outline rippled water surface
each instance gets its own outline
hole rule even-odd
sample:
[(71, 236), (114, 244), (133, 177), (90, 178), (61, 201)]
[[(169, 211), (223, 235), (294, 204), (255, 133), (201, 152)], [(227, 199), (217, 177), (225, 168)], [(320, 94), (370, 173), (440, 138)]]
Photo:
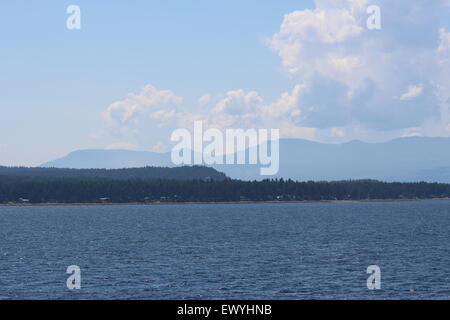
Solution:
[[(450, 201), (425, 201), (419, 202), (279, 204), (179, 205), (146, 206), (0, 207), (0, 299), (271, 299), (450, 299)], [(370, 291), (366, 287), (368, 265), (378, 265), (381, 269), (382, 290)], [(81, 269), (81, 290), (68, 290), (66, 286), (66, 270), (69, 265), (78, 265)]]

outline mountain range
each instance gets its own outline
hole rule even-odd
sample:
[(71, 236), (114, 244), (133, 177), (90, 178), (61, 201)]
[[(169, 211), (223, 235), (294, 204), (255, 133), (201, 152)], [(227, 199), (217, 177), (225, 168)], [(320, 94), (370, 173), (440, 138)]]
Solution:
[(44, 167), (8, 167), (0, 166), (0, 177), (5, 178), (5, 177), (42, 178), (50, 180), (65, 179), (81, 179), (87, 180), (92, 179), (133, 180), (137, 179), (144, 180), (171, 180), (182, 181), (201, 180), (206, 181), (210, 180), (221, 181), (228, 179), (224, 174), (212, 168), (200, 166), (161, 167), (144, 167), (116, 169), (75, 169)]
[[(276, 176), (260, 176), (260, 165), (215, 165), (212, 167), (232, 178), (247, 180), (259, 180), (269, 178), (282, 178), (303, 181), (324, 181), (356, 179), (373, 179), (385, 181), (404, 181), (450, 182), (450, 138), (418, 137), (404, 137), (381, 143), (368, 143), (356, 140), (340, 144), (326, 144), (300, 139), (283, 139), (279, 140), (280, 150), (280, 170)], [(162, 167), (174, 167), (171, 161), (171, 154), (142, 151), (114, 150), (81, 150), (72, 152), (65, 157), (42, 164), (41, 167), (72, 168), (102, 168), (113, 169), (151, 166)]]

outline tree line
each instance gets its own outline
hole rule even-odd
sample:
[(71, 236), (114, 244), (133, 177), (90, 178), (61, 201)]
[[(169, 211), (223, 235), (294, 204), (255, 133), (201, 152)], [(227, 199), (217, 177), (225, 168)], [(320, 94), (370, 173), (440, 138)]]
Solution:
[(39, 203), (97, 203), (101, 202), (122, 203), (169, 202), (224, 202), (247, 201), (305, 201), (328, 200), (413, 199), (450, 198), (450, 184), (430, 183), (421, 182), (413, 183), (389, 183), (372, 180), (338, 181), (332, 182), (300, 182), (289, 180), (277, 179), (258, 181), (243, 181), (226, 178), (221, 180), (207, 179), (180, 180), (166, 179), (146, 179), (136, 178), (122, 179), (74, 177), (14, 176), (0, 176), (0, 203), (16, 203), (20, 202)]

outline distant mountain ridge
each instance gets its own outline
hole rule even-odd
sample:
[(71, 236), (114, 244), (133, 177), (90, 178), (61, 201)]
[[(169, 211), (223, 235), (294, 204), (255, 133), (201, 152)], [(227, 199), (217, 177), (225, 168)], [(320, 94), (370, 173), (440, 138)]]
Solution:
[(150, 180), (162, 179), (186, 181), (195, 180), (209, 180), (222, 181), (228, 178), (224, 174), (219, 172), (212, 168), (197, 166), (188, 167), (189, 166), (169, 168), (165, 167), (146, 167), (136, 168), (114, 169), (77, 169), (49, 168), (39, 167), (35, 168), (15, 167), (0, 167), (0, 177), (20, 177), (54, 179), (70, 178), (87, 179), (102, 179), (125, 180), (133, 179)]
[(122, 150), (100, 150), (78, 150), (70, 153), (65, 157), (42, 164), (41, 167), (69, 168), (76, 169), (89, 169), (93, 168), (98, 169), (111, 169), (134, 168), (139, 168), (148, 166), (159, 167), (173, 167), (170, 161), (170, 154), (166, 154), (153, 152)]
[[(406, 181), (450, 182), (450, 138), (413, 137), (395, 139), (384, 143), (367, 143), (356, 140), (341, 144), (326, 144), (300, 139), (280, 139), (280, 170), (276, 176), (260, 176), (260, 165), (215, 165), (214, 168), (232, 178), (247, 180), (259, 180), (267, 178), (284, 178), (302, 181), (313, 180), (317, 181), (332, 180), (361, 179), (373, 179), (387, 181)], [(73, 152), (65, 157), (43, 164), (44, 167), (93, 168), (115, 168), (153, 166), (173, 167), (170, 157), (170, 153), (160, 153), (140, 151), (114, 150), (82, 150)]]

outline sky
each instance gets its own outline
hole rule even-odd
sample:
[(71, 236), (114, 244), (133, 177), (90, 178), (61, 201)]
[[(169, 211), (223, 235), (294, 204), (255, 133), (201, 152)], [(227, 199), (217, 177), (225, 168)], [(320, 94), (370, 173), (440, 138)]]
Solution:
[[(158, 1), (16, 0), (0, 2), (0, 165), (17, 165), (36, 166), (79, 149), (125, 149), (170, 152), (170, 134), (177, 128), (192, 128), (194, 120), (202, 120), (207, 128), (279, 128), (281, 138), (299, 138), (328, 143), (340, 143), (356, 139), (373, 142), (408, 136), (450, 136), (450, 2), (446, 0), (307, 0), (234, 0)], [(78, 5), (81, 11), (81, 30), (69, 30), (66, 25), (68, 5)], [(367, 9), (371, 4), (380, 7), (381, 29), (367, 28)]]

